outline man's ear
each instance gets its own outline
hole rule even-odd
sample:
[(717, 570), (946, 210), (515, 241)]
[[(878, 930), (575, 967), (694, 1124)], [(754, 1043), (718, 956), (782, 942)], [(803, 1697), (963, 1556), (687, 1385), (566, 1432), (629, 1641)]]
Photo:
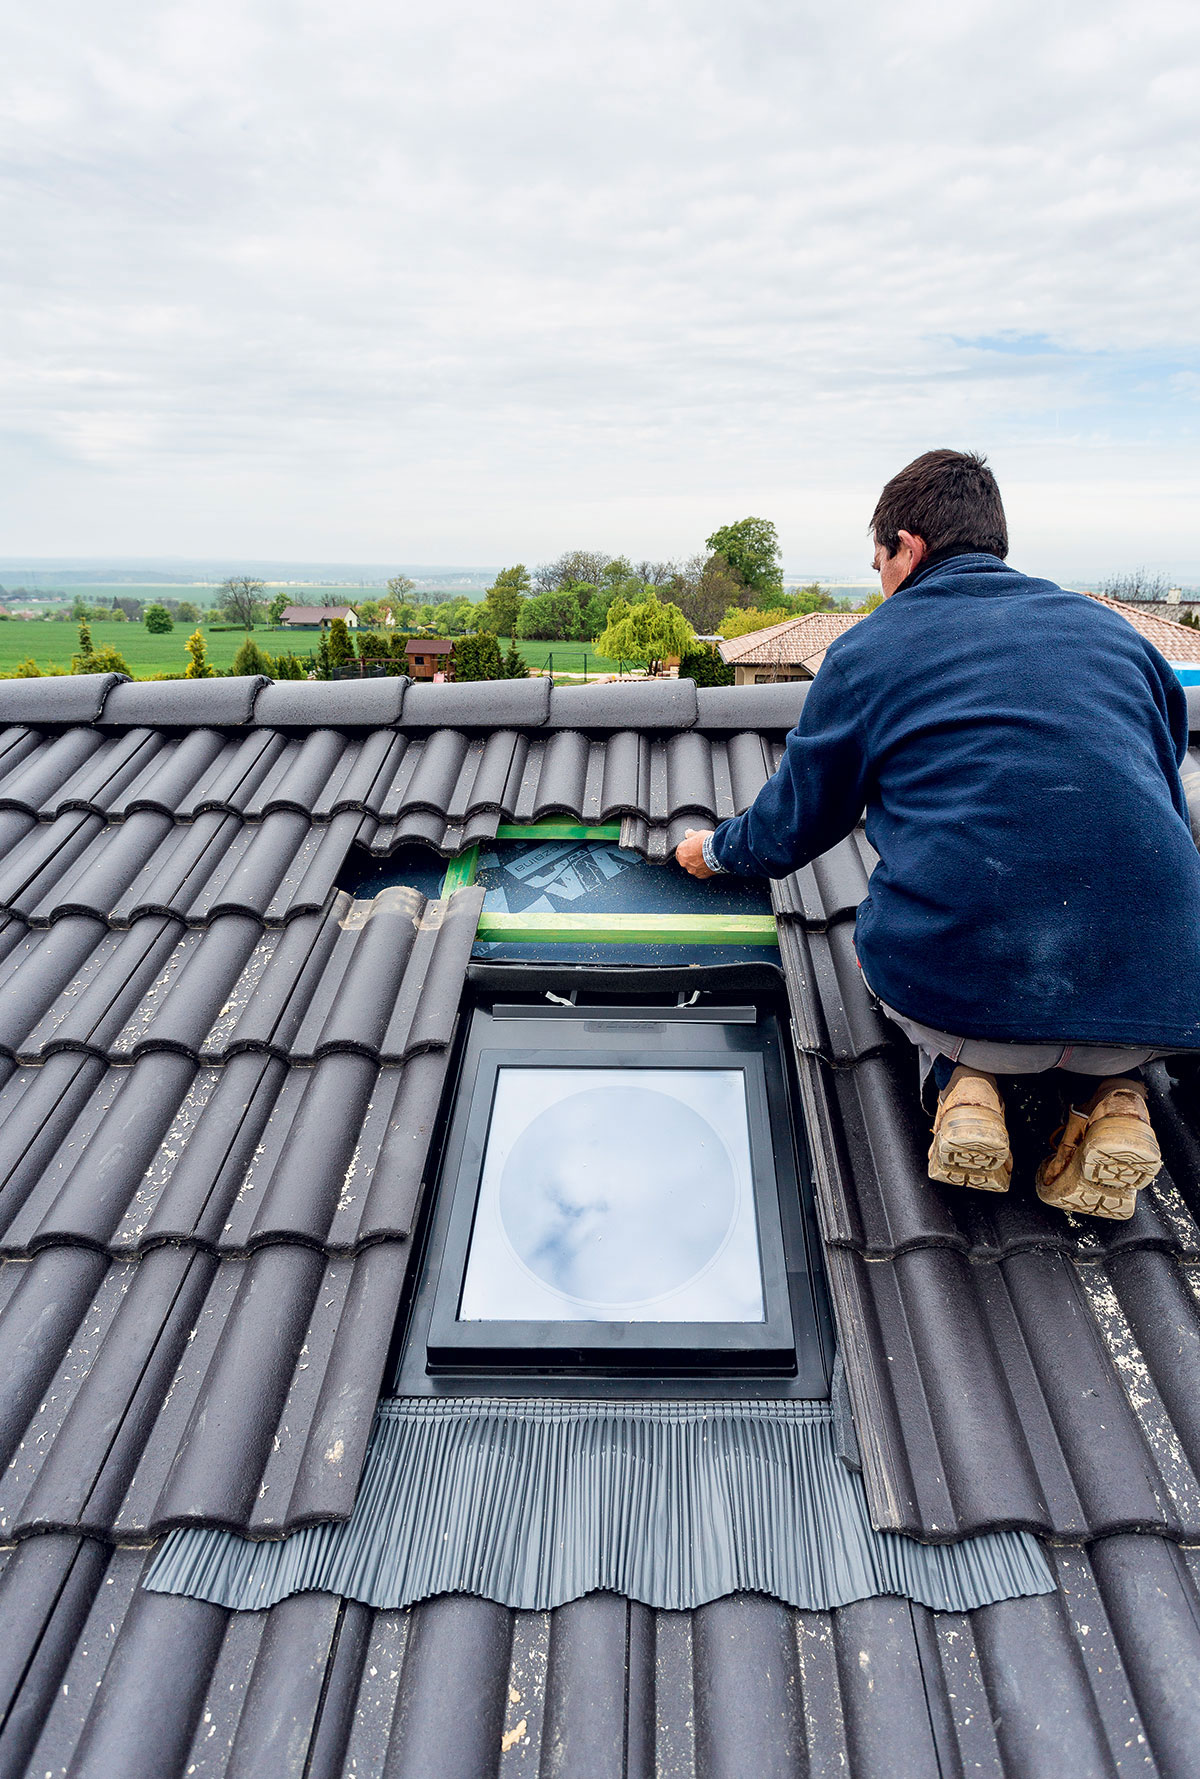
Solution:
[(929, 553), (925, 540), (919, 535), (900, 530), (898, 534), (901, 545), (908, 548), (912, 554), (912, 562), (909, 573), (915, 570)]

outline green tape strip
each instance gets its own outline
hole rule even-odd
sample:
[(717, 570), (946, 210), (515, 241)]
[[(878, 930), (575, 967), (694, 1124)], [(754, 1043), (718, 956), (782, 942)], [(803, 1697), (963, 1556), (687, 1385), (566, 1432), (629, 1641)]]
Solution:
[(641, 944), (725, 945), (775, 946), (778, 942), (775, 918), (769, 915), (613, 914), (562, 913), (540, 914), (482, 914), (476, 935), (480, 941)]
[(496, 839), (503, 840), (573, 839), (618, 841), (620, 836), (620, 824), (590, 826), (564, 821), (545, 821), (526, 825), (502, 824), (498, 827)]
[(447, 897), (460, 888), (469, 886), (475, 882), (480, 845), (476, 844), (450, 860), (441, 885), (441, 897)]

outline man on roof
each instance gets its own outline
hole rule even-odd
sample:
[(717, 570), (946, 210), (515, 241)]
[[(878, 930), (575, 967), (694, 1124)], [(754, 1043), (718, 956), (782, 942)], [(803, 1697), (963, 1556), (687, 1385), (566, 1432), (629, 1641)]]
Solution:
[(866, 983), (886, 1014), (917, 1044), (939, 1090), (928, 1169), (933, 1180), (991, 1191), (1007, 1190), (1013, 1166), (998, 1078), (1059, 1070), (1067, 1104), (1065, 1124), (1035, 1180), (1042, 1201), (1071, 1212), (1126, 1219), (1161, 1165), (1140, 1070), (1150, 1060), (1187, 1049), (1200, 1054), (1200, 854), (1192, 838), (1180, 772), (1189, 741), (1185, 692), (1169, 664), (1122, 616), (1093, 600), (1009, 568), (1007, 526), (998, 486), (982, 456), (939, 449), (920, 456), (885, 485), (870, 524), (885, 603), (829, 647), (776, 773), (746, 812), (710, 831), (688, 832), (675, 857), (692, 874), (787, 875), (850, 834), (865, 811), (867, 837), (880, 856), (856, 922), (856, 948)]

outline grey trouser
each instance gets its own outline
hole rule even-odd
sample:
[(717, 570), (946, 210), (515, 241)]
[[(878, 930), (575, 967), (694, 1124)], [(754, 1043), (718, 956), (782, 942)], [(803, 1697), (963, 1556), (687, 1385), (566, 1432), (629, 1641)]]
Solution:
[(935, 1057), (942, 1056), (968, 1067), (1002, 1075), (1036, 1074), (1059, 1068), (1094, 1077), (1116, 1076), (1172, 1052), (1166, 1050), (1142, 1047), (1003, 1042), (966, 1038), (928, 1027), (906, 1017), (874, 996), (881, 1009), (921, 1051), (921, 1081), (923, 1087)]

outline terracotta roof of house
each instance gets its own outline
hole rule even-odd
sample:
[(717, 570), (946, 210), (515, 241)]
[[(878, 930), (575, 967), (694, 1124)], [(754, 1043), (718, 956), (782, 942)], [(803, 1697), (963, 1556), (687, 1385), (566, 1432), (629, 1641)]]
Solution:
[(1170, 661), (1200, 663), (1200, 631), (1171, 620), (1141, 610), (1135, 605), (1103, 595), (1088, 592), (1086, 596), (1117, 612), (1126, 619)]
[(816, 666), (832, 642), (867, 614), (820, 611), (793, 618), (721, 644), (719, 652), (727, 663), (743, 666), (760, 665)]

